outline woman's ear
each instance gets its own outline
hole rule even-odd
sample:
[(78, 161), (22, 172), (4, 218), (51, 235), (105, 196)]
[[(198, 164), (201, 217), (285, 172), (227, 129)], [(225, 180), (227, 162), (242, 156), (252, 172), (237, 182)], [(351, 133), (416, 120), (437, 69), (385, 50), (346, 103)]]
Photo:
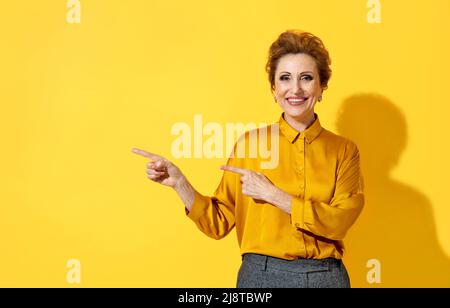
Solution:
[(275, 93), (274, 92), (273, 90), (272, 92), (271, 92), (274, 99), (275, 103), (278, 103), (276, 97)]

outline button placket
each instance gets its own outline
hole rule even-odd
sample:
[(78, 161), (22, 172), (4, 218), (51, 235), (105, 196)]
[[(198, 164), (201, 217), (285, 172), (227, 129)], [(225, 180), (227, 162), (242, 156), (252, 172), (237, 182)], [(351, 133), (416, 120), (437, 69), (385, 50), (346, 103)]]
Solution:
[(296, 162), (296, 170), (299, 174), (300, 182), (298, 187), (299, 191), (299, 196), (303, 196), (304, 194), (304, 190), (305, 184), (304, 186), (305, 178), (305, 169), (304, 165), (305, 159), (305, 139), (306, 138), (302, 137), (297, 141), (299, 141), (297, 145), (298, 147), (298, 158)]

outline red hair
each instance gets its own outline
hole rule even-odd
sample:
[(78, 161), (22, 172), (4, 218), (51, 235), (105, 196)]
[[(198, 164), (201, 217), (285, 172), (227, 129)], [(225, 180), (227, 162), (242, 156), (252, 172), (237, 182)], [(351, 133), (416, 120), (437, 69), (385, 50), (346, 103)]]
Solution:
[(331, 61), (329, 54), (321, 39), (310, 33), (297, 30), (287, 30), (279, 35), (276, 41), (274, 41), (270, 47), (268, 59), (266, 66), (266, 71), (268, 75), (272, 90), (275, 90), (275, 72), (280, 58), (287, 54), (293, 54), (302, 53), (307, 54), (312, 57), (315, 61), (318, 69), (321, 85), (324, 90), (328, 88), (328, 82), (331, 76), (332, 70), (330, 69)]

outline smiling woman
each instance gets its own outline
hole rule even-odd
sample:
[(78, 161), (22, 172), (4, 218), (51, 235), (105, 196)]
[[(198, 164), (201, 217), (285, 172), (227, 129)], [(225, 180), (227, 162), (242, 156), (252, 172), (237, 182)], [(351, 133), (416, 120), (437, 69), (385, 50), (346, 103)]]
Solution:
[[(203, 196), (193, 187), (178, 167), (161, 156), (137, 149), (132, 151), (151, 160), (147, 165), (147, 177), (153, 181), (172, 187), (178, 194), (185, 206), (185, 213), (204, 234), (215, 239), (222, 239), (235, 227), (243, 261), (237, 277), (237, 287), (350, 287), (349, 277), (342, 261), (344, 250), (343, 239), (361, 212), (364, 203), (363, 184), (359, 161), (359, 151), (355, 143), (331, 132), (321, 126), (318, 115), (314, 111), (315, 103), (321, 100), (322, 94), (327, 87), (331, 72), (328, 52), (319, 38), (309, 33), (298, 31), (286, 31), (280, 35), (270, 48), (268, 61), (266, 67), (274, 97), (283, 111), (276, 125), (279, 142), (274, 146), (279, 154), (278, 164), (271, 169), (261, 169), (261, 159), (236, 155), (236, 143), (226, 166), (222, 166), (223, 177), (213, 196)], [(247, 143), (251, 137), (251, 132), (247, 132), (239, 139)], [(262, 135), (261, 127), (255, 131)]]
[(300, 131), (305, 129), (305, 125), (309, 126), (314, 117), (314, 108), (315, 100), (321, 101), (323, 91), (327, 89), (329, 80), (332, 72), (330, 68), (331, 62), (328, 52), (319, 38), (309, 33), (304, 33), (296, 30), (283, 33), (280, 36), (272, 45), (269, 51), (269, 59), (266, 65), (266, 70), (268, 74), (271, 89), (274, 93), (274, 97), (284, 111), (286, 121), (295, 128)]

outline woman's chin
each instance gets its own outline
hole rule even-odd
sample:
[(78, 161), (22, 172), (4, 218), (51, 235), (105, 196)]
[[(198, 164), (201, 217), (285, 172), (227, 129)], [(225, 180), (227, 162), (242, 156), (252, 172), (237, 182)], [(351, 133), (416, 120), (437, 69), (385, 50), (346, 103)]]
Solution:
[(286, 115), (292, 118), (302, 118), (304, 115), (304, 110), (299, 110), (298, 108), (292, 109), (294, 108), (285, 108), (284, 111)]

